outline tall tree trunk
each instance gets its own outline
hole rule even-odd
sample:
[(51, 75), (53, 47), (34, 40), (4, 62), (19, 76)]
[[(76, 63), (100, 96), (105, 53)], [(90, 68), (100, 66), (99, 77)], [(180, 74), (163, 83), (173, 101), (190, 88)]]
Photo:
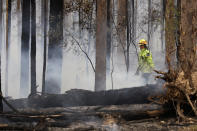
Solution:
[(29, 48), (30, 32), (30, 0), (23, 0), (22, 5), (22, 27), (21, 48), (21, 79), (20, 84), (21, 82), (20, 91), (20, 96), (23, 97), (27, 97), (28, 93), (29, 81)]
[[(82, 27), (83, 15), (82, 8), (83, 7), (79, 6), (79, 11), (78, 9), (79, 15), (78, 13), (79, 17), (79, 35), (81, 38), (81, 31)], [(83, 4), (83, 0), (78, 1), (80, 2), (80, 6), (81, 5)]]
[(119, 42), (117, 50), (118, 52), (118, 60), (120, 63), (120, 65), (125, 64), (125, 65), (127, 69), (126, 56), (126, 31), (127, 23), (126, 25), (127, 21), (126, 16), (127, 10), (126, 6), (127, 2), (127, 0), (117, 0), (118, 2), (117, 17), (117, 31), (119, 32), (117, 32), (119, 39), (118, 37), (118, 42)]
[[(196, 11), (197, 5), (197, 1), (195, 0), (190, 0), (190, 2), (182, 0), (181, 3), (181, 10), (180, 29), (180, 43), (178, 46), (178, 59), (182, 70), (184, 71), (185, 77), (186, 78), (190, 80), (190, 86), (193, 87), (197, 88), (197, 81), (196, 83), (197, 77), (197, 54), (196, 56), (197, 48), (197, 32), (196, 34), (197, 28), (197, 9)], [(191, 78), (193, 74), (196, 74), (195, 81), (192, 81), (193, 78)]]
[[(2, 95), (1, 81), (1, 50), (0, 53), (0, 94)], [(0, 112), (3, 112), (3, 106), (2, 97), (0, 97)], [(1, 14), (1, 10), (0, 12)], [(1, 1), (0, 3), (1, 4)], [(0, 5), (0, 6), (1, 6), (2, 5)], [(0, 17), (1, 17), (1, 16), (0, 15)]]
[(42, 20), (44, 28), (44, 44), (43, 59), (43, 68), (42, 83), (42, 94), (45, 94), (45, 81), (46, 67), (46, 58), (47, 52), (46, 54), (47, 44), (47, 28), (48, 14), (48, 0), (43, 0), (42, 3), (42, 19), (44, 20)]
[(11, 0), (6, 0), (6, 67), (5, 82), (5, 96), (8, 96), (8, 68), (9, 54), (10, 37), (11, 31)]
[[(2, 47), (2, 33), (0, 33), (0, 92), (2, 95), (1, 82), (1, 61)], [(2, 17), (3, 9), (2, 11), (3, 7), (2, 4), (3, 4), (2, 0), (0, 2), (0, 32), (2, 32)], [(2, 99), (0, 96), (0, 112), (4, 111), (3, 110), (3, 106)]]
[[(3, 1), (0, 1), (0, 33), (1, 31), (0, 36), (0, 53), (3, 51), (1, 51), (3, 43), (2, 40), (2, 32), (3, 34), (2, 26), (2, 22), (3, 8)], [(0, 58), (1, 60), (1, 56)]]
[[(136, 43), (136, 35), (137, 21), (137, 1), (133, 0), (131, 0), (131, 14), (132, 12), (131, 17), (131, 25), (132, 23), (131, 30), (130, 40), (134, 46)], [(137, 51), (137, 48), (136, 49)]]
[(177, 67), (176, 52), (176, 37), (175, 39), (176, 26), (177, 22), (175, 17), (176, 13), (175, 5), (174, 4), (174, 0), (166, 0), (165, 18), (165, 26), (166, 24), (165, 33), (166, 49), (166, 55), (170, 60), (170, 66), (171, 64), (172, 68), (176, 68)]
[(127, 48), (126, 55), (127, 53), (126, 57), (127, 73), (129, 72), (130, 63), (129, 58), (130, 54), (129, 56), (130, 52), (129, 54), (130, 49), (129, 51), (131, 40), (130, 41), (131, 36), (130, 38), (131, 34), (131, 9), (130, 4), (131, 6), (130, 0), (126, 0), (126, 17), (127, 31), (127, 45), (126, 50)]
[[(126, 17), (127, 7), (126, 9), (127, 0), (118, 0), (118, 15), (117, 20), (118, 28), (117, 26), (118, 30), (120, 36), (118, 37), (120, 37), (122, 46), (126, 47), (126, 20), (127, 22)], [(120, 46), (122, 49), (121, 45)]]
[(164, 43), (164, 35), (165, 25), (164, 27), (165, 19), (165, 8), (166, 0), (161, 0), (161, 31), (160, 29), (161, 33), (160, 31), (161, 37), (162, 49), (164, 52), (164, 46), (165, 48)]
[[(171, 66), (169, 66), (169, 71), (166, 73), (159, 73), (164, 75), (164, 77), (159, 77), (166, 81), (165, 86), (167, 89), (167, 94), (163, 97), (167, 96), (164, 101), (173, 102), (177, 103), (176, 108), (178, 115), (184, 119), (190, 120), (185, 116), (186, 112), (192, 112), (187, 110), (191, 108), (196, 117), (197, 115), (196, 101), (197, 87), (197, 43), (197, 16), (197, 1), (195, 0), (186, 1), (182, 0), (178, 2), (177, 6), (179, 10), (174, 9), (174, 1), (170, 0), (167, 0), (166, 7), (166, 28), (168, 29), (166, 33), (166, 43), (169, 51), (169, 47), (172, 47), (172, 52), (175, 42), (175, 34), (179, 37), (180, 41), (178, 41), (177, 50), (178, 58), (177, 56), (178, 61), (178, 65), (175, 69)], [(170, 59), (170, 62), (168, 59), (168, 63), (172, 64), (174, 61), (174, 59)], [(185, 105), (190, 106), (190, 108), (184, 109)], [(179, 34), (177, 35), (177, 29), (178, 25), (180, 29), (178, 31)], [(181, 17), (177, 19), (177, 14)], [(183, 103), (182, 100), (186, 100)], [(170, 54), (170, 52), (166, 53)], [(172, 58), (172, 56), (169, 57)]]
[(106, 31), (107, 25), (107, 1), (105, 0), (97, 0), (96, 7), (97, 5), (96, 19), (97, 23), (96, 24), (96, 58), (95, 75), (95, 91), (107, 90), (106, 89), (106, 57), (107, 39), (107, 29)]
[(35, 0), (31, 0), (31, 95), (35, 95), (37, 91), (36, 90), (36, 2)]
[(107, 66), (107, 74), (111, 73), (110, 72), (110, 63), (111, 49), (111, 23), (112, 9), (112, 4), (111, 0), (107, 0), (107, 55), (106, 53), (107, 57), (107, 62), (106, 60)]
[(60, 93), (61, 89), (61, 83), (62, 65), (62, 55), (63, 37), (63, 10), (64, 0), (50, 0), (50, 7), (49, 26), (49, 38), (48, 57), (47, 73), (46, 78), (46, 92), (49, 93)]

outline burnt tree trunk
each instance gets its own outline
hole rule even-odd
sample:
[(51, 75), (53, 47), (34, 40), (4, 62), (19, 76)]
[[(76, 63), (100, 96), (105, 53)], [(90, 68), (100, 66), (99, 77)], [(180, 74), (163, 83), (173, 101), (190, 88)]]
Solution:
[(165, 8), (166, 0), (161, 0), (161, 33), (160, 31), (161, 37), (162, 48), (164, 51), (163, 47), (164, 49), (164, 35), (165, 25), (164, 27), (165, 19)]
[(126, 60), (127, 62), (126, 53), (126, 33), (127, 21), (126, 17), (127, 13), (127, 7), (126, 9), (127, 1), (128, 0), (118, 0), (117, 18), (117, 27), (118, 41), (119, 43), (117, 48), (118, 54), (118, 60), (120, 63), (120, 65), (125, 64), (127, 70), (128, 67), (127, 66)]
[(170, 65), (174, 68), (178, 67), (177, 66), (176, 51), (176, 36), (175, 38), (176, 26), (177, 22), (175, 17), (176, 13), (177, 12), (175, 8), (174, 1), (172, 0), (166, 0), (165, 17), (165, 27), (166, 25), (165, 32), (166, 49), (166, 55), (170, 60)]
[[(2, 46), (3, 44), (2, 39), (2, 35), (3, 32), (2, 27), (2, 22), (3, 8), (3, 3), (4, 2), (0, 1), (0, 31), (1, 33), (2, 32), (1, 34), (0, 32), (0, 53), (2, 52), (1, 49), (2, 51)], [(1, 56), (0, 58), (1, 60)]]
[(29, 79), (29, 48), (30, 32), (30, 0), (23, 0), (22, 5), (22, 28), (21, 49), (21, 79), (20, 84), (21, 82), (20, 91), (20, 96), (22, 97), (26, 97), (28, 95)]
[(64, 1), (62, 0), (50, 0), (50, 7), (49, 26), (49, 37), (48, 56), (47, 74), (46, 77), (46, 92), (49, 93), (60, 93), (61, 89), (61, 83), (62, 65), (62, 56), (63, 36), (63, 9)]
[[(2, 94), (1, 81), (1, 57), (0, 60), (0, 94)], [(2, 97), (0, 97), (0, 112), (3, 112), (3, 106)], [(0, 58), (1, 56), (1, 50), (0, 52)], [(1, 1), (0, 3), (1, 5)], [(0, 13), (1, 13), (1, 12), (0, 11)], [(0, 17), (1, 17), (1, 16), (0, 15)]]
[(197, 49), (197, 44), (196, 46), (197, 40), (197, 32), (196, 34), (197, 28), (197, 9), (196, 11), (197, 5), (197, 1), (195, 0), (191, 0), (190, 2), (182, 1), (181, 2), (181, 10), (180, 29), (180, 43), (178, 46), (178, 59), (182, 70), (183, 70), (186, 79), (189, 79), (189, 85), (194, 88), (196, 89), (197, 87), (197, 81), (196, 83), (197, 77), (197, 53), (196, 55)]
[(96, 59), (95, 76), (95, 91), (107, 90), (106, 89), (106, 57), (107, 39), (107, 30), (106, 32), (107, 24), (107, 1), (105, 0), (97, 0), (96, 7), (97, 5), (96, 18), (96, 22), (97, 20), (96, 27)]
[(35, 95), (37, 91), (36, 90), (36, 2), (35, 0), (31, 0), (31, 95)]
[(111, 50), (111, 20), (112, 12), (112, 8), (111, 4), (112, 6), (112, 1), (111, 0), (107, 0), (107, 51), (106, 56), (107, 54), (106, 58), (107, 56), (107, 62), (106, 60), (107, 66), (107, 74), (110, 74), (110, 64)]
[[(197, 88), (197, 50), (197, 32), (196, 34), (197, 28), (197, 9), (196, 11), (197, 4), (197, 0), (190, 0), (190, 2), (182, 1), (178, 1), (177, 6), (179, 10), (175, 9), (174, 5), (174, 1), (167, 0), (166, 7), (166, 34), (167, 56), (167, 60), (169, 68), (169, 71), (166, 73), (159, 72), (165, 76), (159, 77), (165, 80), (166, 82), (164, 86), (167, 87), (167, 91), (164, 97), (165, 99), (164, 103), (171, 102), (176, 103), (176, 110), (179, 116), (184, 119), (189, 120), (185, 115), (186, 110), (183, 108), (185, 105), (187, 110), (192, 110), (194, 115), (197, 116), (196, 100)], [(178, 64), (174, 63), (176, 62), (174, 58), (176, 51), (177, 51), (177, 56)], [(175, 44), (178, 35), (180, 41), (178, 41), (177, 50)], [(180, 18), (175, 15), (178, 14)], [(179, 27), (179, 29), (176, 28)]]
[(126, 63), (127, 67), (126, 65), (127, 69), (127, 74), (129, 72), (130, 62), (130, 58), (129, 60), (130, 52), (129, 54), (130, 49), (128, 48), (130, 48), (131, 40), (131, 14), (132, 12), (131, 7), (133, 7), (133, 3), (131, 3), (135, 1), (126, 0), (126, 21), (127, 35), (127, 40), (126, 55)]
[(130, 40), (131, 42), (135, 47), (137, 52), (137, 47), (135, 45), (136, 43), (136, 35), (137, 21), (137, 0), (135, 3), (135, 0), (131, 0), (131, 29)]
[(42, 19), (44, 20), (42, 20), (44, 28), (44, 43), (43, 58), (43, 68), (42, 83), (42, 94), (46, 93), (45, 92), (45, 82), (46, 68), (46, 57), (47, 53), (46, 55), (47, 43), (47, 27), (48, 15), (47, 11), (48, 13), (48, 0), (43, 0), (42, 3)]
[[(0, 92), (2, 95), (1, 84), (1, 61), (2, 47), (2, 33), (0, 35)], [(2, 4), (4, 3), (1, 1), (0, 1), (0, 32), (2, 32), (2, 18), (3, 8)], [(0, 112), (4, 111), (3, 110), (3, 106), (2, 99), (0, 96)]]

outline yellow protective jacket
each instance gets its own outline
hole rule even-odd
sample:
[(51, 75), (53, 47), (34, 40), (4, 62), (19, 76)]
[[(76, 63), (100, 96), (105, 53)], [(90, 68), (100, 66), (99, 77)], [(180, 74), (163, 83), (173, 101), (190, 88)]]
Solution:
[(151, 52), (147, 49), (146, 50), (145, 48), (141, 50), (139, 54), (139, 70), (143, 72), (144, 73), (151, 73), (153, 71), (154, 67), (154, 62), (153, 61)]

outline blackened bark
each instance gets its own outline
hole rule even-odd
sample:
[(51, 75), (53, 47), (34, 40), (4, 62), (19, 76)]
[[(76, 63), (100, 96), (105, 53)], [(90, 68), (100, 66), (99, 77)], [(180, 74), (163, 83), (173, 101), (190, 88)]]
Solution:
[(44, 44), (43, 59), (43, 68), (42, 83), (42, 94), (45, 94), (45, 82), (46, 68), (46, 57), (47, 53), (46, 55), (47, 41), (47, 28), (48, 14), (48, 0), (43, 0), (42, 3), (42, 14), (43, 20), (42, 20), (44, 28)]
[[(2, 21), (3, 7), (3, 3), (4, 2), (0, 1), (0, 32), (2, 32)], [(2, 33), (0, 33), (0, 53), (1, 55), (2, 42)], [(0, 58), (1, 60), (1, 56)]]
[(21, 47), (21, 80), (20, 93), (21, 97), (26, 97), (28, 95), (29, 79), (29, 48), (30, 32), (30, 0), (23, 0), (22, 5), (22, 35), (21, 42), (22, 40)]
[(132, 23), (131, 26), (132, 24), (131, 29), (132, 31), (131, 32), (130, 39), (133, 45), (135, 46), (136, 50), (137, 52), (137, 47), (135, 45), (136, 43), (136, 34), (137, 20), (137, 0), (135, 3), (135, 0), (131, 0), (131, 18), (132, 16), (131, 23)]
[[(2, 33), (0, 35), (0, 92), (2, 95), (1, 84), (1, 59), (2, 45)], [(1, 0), (0, 2), (0, 32), (2, 32), (2, 13), (3, 11), (2, 12), (3, 5), (2, 7), (3, 2)], [(0, 96), (0, 112), (4, 111), (3, 110), (3, 106), (2, 99)]]
[(49, 26), (49, 38), (48, 57), (47, 73), (46, 78), (46, 92), (49, 93), (60, 93), (61, 89), (61, 82), (62, 64), (62, 55), (63, 37), (63, 10), (64, 0), (50, 0), (50, 7)]
[(164, 52), (164, 29), (165, 15), (165, 0), (161, 0), (161, 31), (160, 29), (161, 33), (160, 31), (161, 37), (162, 49)]
[(109, 75), (110, 71), (110, 63), (111, 49), (111, 19), (112, 11), (111, 4), (111, 0), (107, 0), (107, 55), (106, 53), (107, 57), (106, 55), (107, 59), (106, 61), (107, 65), (107, 72)]
[[(176, 17), (177, 21), (176, 30), (176, 36), (175, 34), (176, 40), (176, 45), (178, 50), (179, 50), (180, 42), (180, 27), (181, 13), (181, 0), (177, 0), (176, 6), (177, 10), (176, 8), (177, 12)], [(179, 65), (180, 64), (178, 58), (179, 60), (179, 54), (178, 53), (176, 54), (177, 60), (177, 65)]]
[(116, 6), (118, 6), (117, 13), (117, 30), (118, 38), (119, 42), (117, 50), (118, 54), (118, 61), (121, 67), (124, 63), (127, 71), (127, 66), (126, 49), (127, 45), (126, 44), (126, 30), (127, 26), (126, 23), (127, 25), (126, 12), (127, 12), (126, 7), (127, 2), (126, 1), (128, 0), (117, 0), (118, 5)]
[[(0, 94), (2, 94), (1, 83), (1, 58), (0, 60)], [(3, 106), (2, 97), (0, 97), (0, 112), (3, 112)], [(1, 53), (0, 56), (1, 57)], [(0, 3), (1, 3), (1, 2), (0, 1)], [(1, 12), (0, 11), (0, 13), (1, 13)]]
[(78, 13), (79, 17), (79, 31), (81, 37), (81, 29), (83, 28), (82, 25), (83, 17), (83, 13), (81, 5), (83, 4), (83, 0), (80, 0), (79, 12), (78, 10), (79, 14)]
[(127, 13), (126, 6), (127, 2), (126, 1), (128, 0), (118, 0), (118, 14), (117, 18), (118, 30), (120, 36), (119, 36), (121, 41), (120, 41), (122, 45), (120, 45), (120, 49), (121, 48), (123, 47), (121, 46), (126, 47), (126, 20), (127, 22), (126, 17), (126, 11)]
[(106, 56), (107, 38), (107, 29), (106, 31), (107, 25), (107, 1), (105, 0), (97, 0), (96, 7), (97, 5), (96, 18), (96, 22), (97, 20), (96, 27), (96, 59), (95, 76), (95, 91), (107, 90), (106, 89)]
[(131, 40), (130, 42), (131, 28), (131, 22), (130, 21), (131, 17), (130, 13), (131, 15), (130, 1), (128, 0), (126, 0), (126, 18), (127, 22), (126, 20), (127, 28), (127, 48), (125, 49), (127, 49), (126, 53), (127, 51), (126, 55), (127, 53), (126, 57), (127, 73), (129, 70), (130, 63), (129, 58), (129, 51)]
[(36, 2), (35, 0), (31, 0), (31, 95), (35, 95), (36, 93)]

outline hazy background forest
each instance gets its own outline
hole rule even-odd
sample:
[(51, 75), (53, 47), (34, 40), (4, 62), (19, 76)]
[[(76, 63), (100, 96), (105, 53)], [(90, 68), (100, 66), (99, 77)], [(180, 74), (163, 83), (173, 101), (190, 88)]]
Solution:
[[(6, 91), (6, 87), (8, 88), (7, 95), (15, 98), (26, 97), (29, 95), (31, 87), (31, 59), (31, 39), (33, 41), (32, 32), (35, 28), (36, 37), (36, 85), (38, 85), (37, 91), (42, 92), (43, 65), (44, 41), (46, 40), (47, 46), (46, 86), (56, 86), (60, 87), (62, 93), (68, 90), (76, 88), (79, 89), (94, 90), (95, 82), (95, 73), (90, 63), (89, 59), (92, 61), (94, 68), (95, 66), (96, 52), (96, 39), (97, 35), (95, 30), (96, 24), (96, 0), (64, 0), (64, 4), (62, 8), (64, 16), (59, 18), (63, 18), (63, 28), (59, 27), (54, 27), (61, 30), (59, 31), (50, 32), (50, 20), (54, 17), (59, 17), (59, 14), (55, 15), (56, 10), (53, 15), (50, 16), (51, 3), (56, 4), (55, 0), (48, 0), (44, 1), (40, 0), (35, 0), (35, 15), (36, 25), (31, 24), (30, 27), (35, 26), (29, 30), (29, 42), (26, 50), (22, 50), (22, 33), (23, 23), (22, 19), (23, 9), (23, 0), (9, 0), (10, 2), (9, 10), (6, 10), (7, 4), (6, 5), (7, 0), (2, 0), (0, 4), (2, 8), (0, 13), (2, 14), (0, 33), (1, 53), (2, 91), (4, 95)], [(138, 45), (138, 41), (143, 38), (149, 42), (149, 48), (153, 55), (153, 59), (155, 63), (155, 69), (166, 71), (165, 60), (164, 17), (163, 14), (164, 9), (163, 0), (112, 0), (109, 6), (109, 15), (108, 16), (109, 22), (105, 32), (109, 32), (107, 39), (111, 45), (107, 47), (108, 54), (106, 58), (107, 62), (106, 89), (115, 89), (140, 86), (145, 84), (142, 77), (134, 75), (137, 68), (138, 59), (137, 52), (139, 50)], [(50, 38), (55, 37), (62, 30), (63, 34), (62, 42), (58, 43), (54, 42), (52, 47), (50, 47)], [(7, 20), (7, 13), (10, 17), (9, 30), (9, 37), (8, 46), (6, 46)], [(58, 48), (60, 49), (54, 51), (57, 56), (51, 56), (51, 60), (47, 58), (51, 48)], [(29, 7), (31, 14), (34, 11), (31, 3)], [(44, 31), (48, 32), (45, 39), (44, 32)], [(155, 84), (156, 80), (149, 83)], [(78, 2), (83, 6), (77, 6)], [(21, 89), (21, 85), (25, 87), (25, 89)], [(32, 16), (30, 22), (34, 20)], [(8, 81), (8, 85), (6, 85), (6, 80)], [(21, 75), (22, 70), (25, 71)], [(89, 58), (85, 55), (86, 52)], [(23, 67), (20, 66), (22, 62)], [(46, 24), (46, 30), (44, 24)]]

